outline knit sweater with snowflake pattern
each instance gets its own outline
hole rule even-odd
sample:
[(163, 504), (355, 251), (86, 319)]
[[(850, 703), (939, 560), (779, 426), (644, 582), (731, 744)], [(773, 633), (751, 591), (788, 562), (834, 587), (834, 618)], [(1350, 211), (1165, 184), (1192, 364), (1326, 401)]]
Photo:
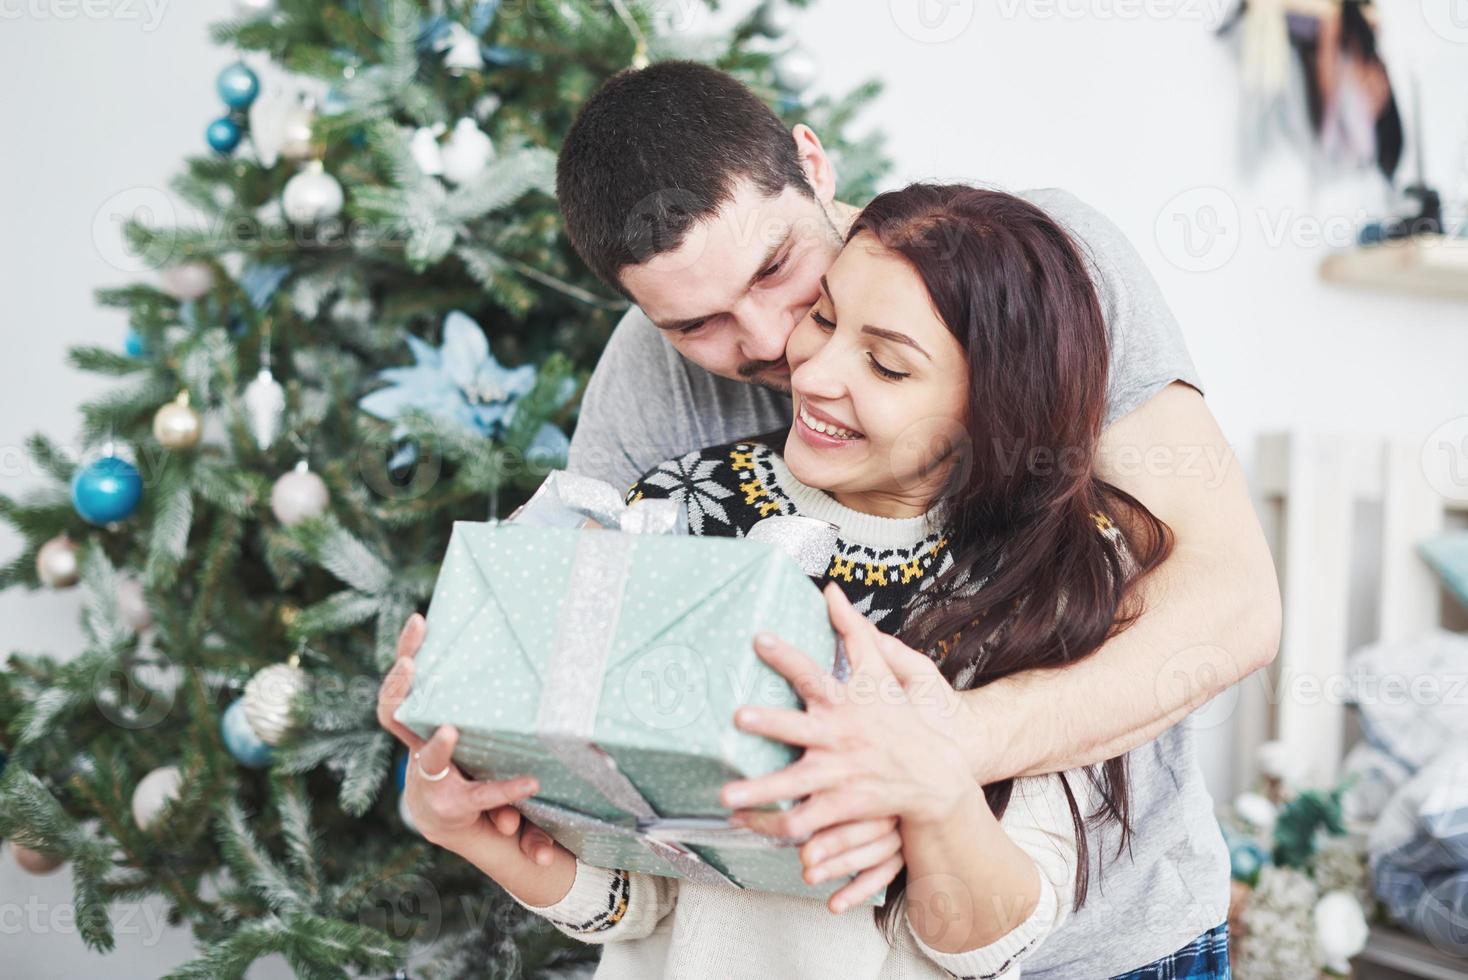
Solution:
[[(597, 980), (647, 980), (658, 978), (778, 980), (785, 977), (839, 980), (945, 980), (952, 977), (1012, 980), (1020, 975), (1022, 961), (1066, 918), (1077, 871), (1076, 848), (1070, 808), (1060, 776), (1020, 778), (1000, 825), (1034, 861), (1041, 889), (1038, 907), (1008, 933), (985, 947), (958, 953), (941, 953), (922, 942), (909, 926), (904, 906), (891, 939), (879, 929), (868, 905), (834, 916), (823, 902), (596, 867), (579, 861), (571, 891), (552, 907), (526, 906), (575, 939), (604, 946)], [(645, 474), (628, 492), (628, 501), (659, 496), (686, 503), (690, 533), (742, 537), (756, 522), (775, 515), (808, 515), (835, 524), (840, 532), (823, 581), (836, 581), (860, 611), (886, 632), (896, 632), (923, 585), (952, 564), (947, 538), (928, 514), (900, 520), (856, 512), (796, 479), (773, 448), (749, 441), (705, 449), (664, 463)], [(1088, 780), (1070, 778), (1071, 789), (1084, 798)]]
[(838, 539), (820, 585), (835, 581), (861, 613), (886, 633), (898, 633), (907, 609), (924, 586), (954, 562), (943, 530), (930, 514), (900, 519), (877, 517), (845, 507), (825, 492), (805, 485), (791, 473), (778, 452), (761, 442), (747, 441), (704, 449), (663, 463), (642, 476), (626, 494), (629, 503), (641, 498), (671, 498), (686, 504), (690, 534), (742, 537), (758, 522), (773, 516), (797, 515), (820, 519), (838, 526)]

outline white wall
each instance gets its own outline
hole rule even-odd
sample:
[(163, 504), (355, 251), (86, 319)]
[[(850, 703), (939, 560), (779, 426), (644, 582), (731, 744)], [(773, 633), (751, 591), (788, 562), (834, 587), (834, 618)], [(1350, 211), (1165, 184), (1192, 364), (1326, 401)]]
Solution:
[[(875, 73), (887, 80), (888, 92), (870, 116), (887, 131), (899, 167), (893, 183), (924, 177), (982, 180), (1012, 187), (1065, 186), (1111, 216), (1139, 247), (1180, 319), (1215, 413), (1233, 443), (1246, 454), (1256, 432), (1290, 425), (1420, 434), (1468, 411), (1462, 375), (1468, 360), (1468, 305), (1328, 289), (1314, 275), (1323, 249), (1311, 240), (1313, 217), (1336, 229), (1379, 196), (1370, 178), (1312, 190), (1303, 163), (1282, 152), (1250, 183), (1240, 178), (1235, 149), (1237, 74), (1231, 49), (1208, 33), (1209, 0), (1168, 3), (1133, 0), (915, 0), (931, 14), (925, 29), (904, 12), (911, 4), (828, 0), (798, 19), (800, 36), (822, 64), (821, 85), (841, 89)], [(136, 187), (161, 187), (219, 109), (212, 78), (230, 57), (205, 46), (204, 25), (228, 12), (226, 0), (99, 2), (88, 8), (114, 14), (96, 19), (60, 2), (0, 0), (0, 118), (7, 141), (0, 157), (0, 278), (6, 350), (0, 365), (0, 488), (11, 494), (33, 481), (18, 447), (36, 427), (69, 442), (77, 432), (76, 404), (101, 386), (63, 366), (65, 347), (80, 342), (121, 345), (123, 317), (92, 306), (91, 289), (130, 280), (109, 263), (117, 239), (94, 239), (94, 222), (115, 195)], [(1468, 33), (1438, 20), (1432, 0), (1387, 9), (1387, 48), (1394, 71), (1410, 63), (1424, 82), (1430, 180), (1463, 188), (1468, 141)], [(39, 906), (49, 919), (70, 896), (64, 875), (36, 881), (5, 860), (0, 867), (0, 959), (11, 977), (84, 976), (102, 969), (65, 927), (14, 929), (18, 914)], [(0, 595), (1, 650), (73, 652), (78, 642), (75, 595)], [(188, 955), (188, 937), (174, 932), (155, 942), (144, 932), (122, 938), (123, 954), (105, 966), (112, 977), (152, 977)], [(1230, 793), (1229, 729), (1212, 728), (1205, 759), (1216, 793)], [(1191, 221), (1194, 236), (1213, 227), (1212, 214), (1221, 218), (1211, 249), (1190, 256), (1180, 235)], [(13, 554), (15, 540), (0, 531), (0, 555)]]

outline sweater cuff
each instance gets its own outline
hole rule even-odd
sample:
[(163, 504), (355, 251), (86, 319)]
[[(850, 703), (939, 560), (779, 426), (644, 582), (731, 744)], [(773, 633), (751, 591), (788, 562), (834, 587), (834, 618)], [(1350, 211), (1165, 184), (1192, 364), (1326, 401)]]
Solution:
[(631, 877), (628, 871), (605, 869), (586, 864), (577, 858), (575, 877), (571, 888), (561, 900), (550, 906), (534, 906), (521, 901), (521, 905), (567, 931), (588, 934), (603, 932), (616, 926), (626, 914), (631, 890)]
[(958, 980), (991, 980), (1014, 975), (1020, 961), (1037, 947), (1053, 929), (1057, 918), (1058, 897), (1049, 879), (1041, 873), (1039, 899), (1036, 907), (1026, 920), (992, 943), (976, 949), (957, 953), (940, 952), (927, 945), (908, 922), (909, 931), (925, 956)]

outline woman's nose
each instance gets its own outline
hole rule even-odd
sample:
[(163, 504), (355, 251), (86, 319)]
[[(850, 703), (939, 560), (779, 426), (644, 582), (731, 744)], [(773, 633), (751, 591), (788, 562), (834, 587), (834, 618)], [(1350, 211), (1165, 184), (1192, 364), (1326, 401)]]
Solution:
[(810, 397), (833, 400), (843, 397), (846, 392), (846, 381), (840, 369), (838, 345), (828, 342), (814, 351), (792, 371), (791, 384), (798, 391)]

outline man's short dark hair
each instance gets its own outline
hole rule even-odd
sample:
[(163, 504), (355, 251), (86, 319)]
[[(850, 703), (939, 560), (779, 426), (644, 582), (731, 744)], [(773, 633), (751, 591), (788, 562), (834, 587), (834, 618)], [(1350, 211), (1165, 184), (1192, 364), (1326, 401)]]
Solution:
[(692, 61), (668, 61), (622, 72), (608, 79), (583, 107), (564, 140), (558, 163), (557, 188), (560, 209), (572, 244), (597, 277), (626, 294), (620, 282), (620, 270), (680, 246), (690, 226), (717, 213), (744, 179), (771, 197), (791, 185), (814, 198), (789, 129), (757, 95), (731, 75)]

